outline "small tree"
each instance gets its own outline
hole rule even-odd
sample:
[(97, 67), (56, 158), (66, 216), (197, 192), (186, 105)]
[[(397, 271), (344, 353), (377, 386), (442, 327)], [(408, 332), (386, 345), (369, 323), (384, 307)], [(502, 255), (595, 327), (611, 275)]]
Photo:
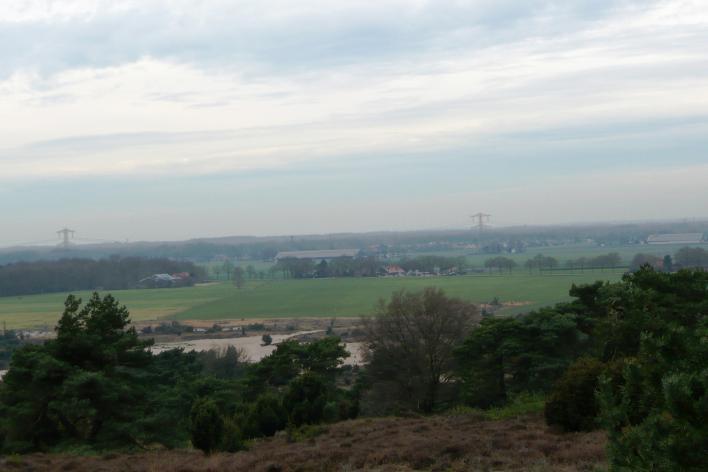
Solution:
[(265, 334), (263, 335), (262, 336), (262, 344), (263, 346), (267, 346), (271, 344), (272, 342), (272, 336), (269, 334)]
[(232, 261), (228, 259), (222, 264), (223, 271), (226, 275), (227, 276), (227, 280), (230, 279), (234, 268), (234, 265)]
[(240, 289), (241, 288), (245, 285), (245, 273), (243, 268), (239, 266), (238, 266), (234, 268), (233, 273), (233, 281), (235, 286)]
[(214, 401), (206, 398), (200, 398), (195, 401), (191, 409), (190, 416), (190, 431), (192, 443), (195, 447), (202, 450), (207, 456), (221, 444), (223, 437), (224, 422)]

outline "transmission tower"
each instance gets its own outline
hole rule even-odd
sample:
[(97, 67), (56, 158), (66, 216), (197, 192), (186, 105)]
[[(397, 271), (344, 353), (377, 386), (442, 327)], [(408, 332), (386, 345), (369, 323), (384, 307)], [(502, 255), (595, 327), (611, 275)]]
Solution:
[(57, 232), (61, 240), (58, 246), (63, 249), (68, 250), (71, 244), (69, 240), (74, 238), (75, 231), (67, 228), (63, 228)]
[(476, 220), (475, 226), (476, 226), (481, 234), (489, 222), (492, 215), (480, 212), (470, 216), (474, 220)]

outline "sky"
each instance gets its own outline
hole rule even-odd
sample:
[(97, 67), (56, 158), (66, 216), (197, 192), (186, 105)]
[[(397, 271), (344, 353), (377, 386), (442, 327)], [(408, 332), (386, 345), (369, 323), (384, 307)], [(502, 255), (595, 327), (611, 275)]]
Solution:
[(708, 215), (708, 5), (707, 0), (358, 0), (11, 0), (0, 4), (0, 246), (49, 240), (65, 225), (87, 240), (173, 240), (212, 236), (295, 234), (385, 230), (462, 228), (471, 224), (470, 213), (487, 212), (496, 226), (703, 217)]

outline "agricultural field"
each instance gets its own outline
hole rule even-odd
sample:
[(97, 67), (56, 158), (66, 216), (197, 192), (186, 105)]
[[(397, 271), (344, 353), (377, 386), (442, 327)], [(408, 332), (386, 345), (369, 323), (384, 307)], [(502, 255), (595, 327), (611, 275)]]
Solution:
[[(430, 286), (442, 287), (449, 295), (460, 297), (475, 303), (487, 303), (496, 298), (505, 305), (500, 314), (511, 314), (525, 311), (568, 299), (568, 290), (572, 284), (590, 283), (596, 280), (618, 280), (623, 271), (590, 271), (549, 275), (528, 274), (520, 270), (512, 274), (445, 277), (304, 279), (247, 281), (245, 288), (239, 289), (226, 282), (205, 284), (184, 288), (112, 291), (113, 295), (130, 310), (132, 319), (138, 321), (165, 319), (192, 320), (304, 317), (355, 317), (372, 313), (378, 299), (389, 297), (392, 292), (403, 289), (417, 290)], [(52, 327), (60, 316), (67, 293), (0, 298), (0, 322), (6, 322), (8, 328)], [(79, 292), (78, 296), (87, 298), (90, 292)]]
[(464, 256), (469, 264), (483, 268), (485, 260), (501, 255), (512, 259), (521, 266), (529, 259), (539, 254), (556, 258), (562, 268), (567, 261), (585, 257), (589, 258), (614, 252), (619, 254), (622, 259), (622, 265), (628, 266), (637, 253), (651, 254), (656, 256), (673, 255), (680, 249), (688, 245), (685, 244), (648, 245), (614, 246), (602, 246), (583, 244), (569, 245), (545, 247), (535, 247), (527, 248), (526, 252), (515, 254), (481, 254), (468, 250), (435, 251), (410, 253), (407, 257), (412, 257), (427, 254), (451, 257), (456, 256)]

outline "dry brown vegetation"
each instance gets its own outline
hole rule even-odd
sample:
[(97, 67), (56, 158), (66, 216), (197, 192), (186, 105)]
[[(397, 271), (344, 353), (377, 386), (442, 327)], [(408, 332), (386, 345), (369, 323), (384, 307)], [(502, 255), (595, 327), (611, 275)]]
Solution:
[(492, 421), (470, 414), (455, 416), (441, 416), (422, 418), (382, 418), (353, 420), (323, 427), (325, 432), (313, 438), (292, 443), (284, 432), (273, 438), (252, 443), (249, 451), (232, 454), (221, 453), (206, 457), (195, 451), (156, 451), (137, 454), (106, 454), (102, 456), (80, 456), (37, 454), (0, 459), (0, 470), (16, 471), (133, 471), (138, 472), (177, 471), (186, 472), (227, 471), (355, 471), (359, 470), (392, 471), (426, 470), (435, 471), (505, 471), (518, 470), (589, 471), (605, 469), (605, 437), (602, 432), (561, 434), (549, 430), (539, 415), (499, 421)]

